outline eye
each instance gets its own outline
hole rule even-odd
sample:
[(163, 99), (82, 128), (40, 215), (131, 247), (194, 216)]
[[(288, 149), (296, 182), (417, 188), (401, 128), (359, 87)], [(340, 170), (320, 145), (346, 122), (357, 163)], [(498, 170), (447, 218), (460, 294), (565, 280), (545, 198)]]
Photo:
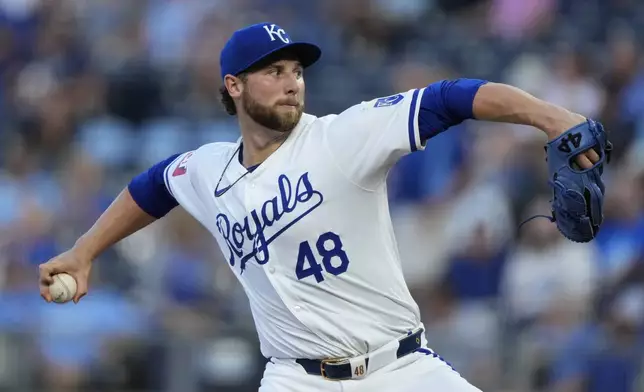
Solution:
[(299, 79), (300, 78), (303, 76), (303, 71), (302, 69), (297, 69), (295, 72), (295, 73)]

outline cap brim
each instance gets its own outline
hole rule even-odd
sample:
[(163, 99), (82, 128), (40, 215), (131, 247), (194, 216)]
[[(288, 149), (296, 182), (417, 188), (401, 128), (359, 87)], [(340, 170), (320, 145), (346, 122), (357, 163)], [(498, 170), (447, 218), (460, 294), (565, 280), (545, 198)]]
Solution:
[(305, 42), (293, 42), (271, 51), (256, 59), (250, 64), (242, 70), (241, 69), (240, 73), (245, 71), (260, 63), (270, 57), (275, 56), (281, 52), (294, 54), (298, 59), (304, 68), (308, 67), (318, 61), (321, 56), (321, 50), (317, 45)]
[(310, 43), (302, 42), (295, 42), (283, 47), (276, 51), (287, 51), (295, 54), (300, 61), (303, 67), (307, 67), (313, 64), (318, 61), (321, 56), (321, 49), (316, 45)]

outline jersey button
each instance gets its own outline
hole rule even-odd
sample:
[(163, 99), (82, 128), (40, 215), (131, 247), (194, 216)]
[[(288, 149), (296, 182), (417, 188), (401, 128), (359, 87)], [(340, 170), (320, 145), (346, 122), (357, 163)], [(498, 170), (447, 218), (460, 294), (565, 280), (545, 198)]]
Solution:
[(269, 267), (269, 273), (273, 274), (275, 272), (275, 268), (273, 267)]
[(296, 306), (292, 309), (296, 312), (297, 312), (301, 310), (301, 307), (300, 306)]

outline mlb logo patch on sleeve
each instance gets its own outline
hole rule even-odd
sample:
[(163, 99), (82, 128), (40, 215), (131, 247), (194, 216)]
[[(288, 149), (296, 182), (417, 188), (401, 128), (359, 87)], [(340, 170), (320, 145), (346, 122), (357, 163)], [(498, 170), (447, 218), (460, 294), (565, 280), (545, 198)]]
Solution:
[(190, 153), (186, 154), (179, 163), (173, 172), (172, 176), (175, 177), (183, 175), (187, 172), (187, 162), (189, 159), (193, 154), (191, 151)]
[(375, 104), (374, 106), (375, 108), (392, 106), (398, 104), (404, 97), (403, 95), (399, 93), (394, 95), (377, 99)]

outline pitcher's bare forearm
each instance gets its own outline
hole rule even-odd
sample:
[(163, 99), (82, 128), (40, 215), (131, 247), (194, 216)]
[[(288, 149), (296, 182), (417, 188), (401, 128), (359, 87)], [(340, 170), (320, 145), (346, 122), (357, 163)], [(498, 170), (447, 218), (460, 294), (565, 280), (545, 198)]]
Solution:
[(151, 216), (139, 207), (132, 197), (129, 190), (126, 187), (117, 197), (109, 207), (86, 233), (78, 239), (74, 247), (76, 251), (80, 252), (90, 260), (93, 260), (110, 247), (123, 239), (147, 226), (156, 220), (157, 218)]
[[(533, 126), (544, 132), (549, 140), (553, 140), (566, 131), (585, 122), (586, 118), (565, 108), (542, 100), (514, 86), (482, 80), (461, 78), (453, 80), (445, 80), (430, 84), (424, 90), (421, 98), (418, 118), (420, 138), (424, 143), (430, 138), (466, 120), (478, 120), (505, 123), (510, 123)], [(595, 151), (589, 150), (575, 158), (577, 162), (582, 168), (589, 168), (600, 158)]]
[(164, 216), (179, 204), (168, 189), (165, 178), (168, 168), (180, 155), (176, 154), (156, 164), (133, 178), (125, 189), (121, 191), (112, 203), (101, 215), (89, 230), (78, 239), (73, 247), (39, 266), (39, 278), (40, 294), (48, 303), (53, 300), (49, 287), (54, 281), (54, 275), (62, 273), (66, 273), (72, 276), (78, 285), (73, 299), (76, 304), (88, 291), (88, 283), (93, 261), (107, 249), (121, 240), (138, 231)]
[(562, 132), (585, 121), (584, 117), (557, 105), (541, 100), (518, 88), (509, 85), (490, 82), (480, 87), (473, 101), (473, 116), (478, 120), (520, 124), (533, 126), (543, 131), (549, 138), (553, 138)]
[(424, 91), (420, 101), (419, 126), (421, 137), (424, 142), (430, 138), (466, 120), (476, 120), (527, 125), (533, 126), (543, 131), (551, 140), (566, 130), (584, 122), (586, 118), (557, 105), (541, 100), (518, 88), (510, 85), (491, 82), (484, 80), (462, 78), (451, 80), (445, 80), (430, 84)]
[(94, 259), (107, 249), (123, 239), (147, 226), (156, 220), (164, 216), (179, 204), (168, 190), (164, 180), (164, 173), (167, 168), (180, 154), (175, 154), (151, 167), (133, 178), (126, 188), (122, 191), (108, 208), (85, 234), (79, 238), (75, 245), (75, 250), (90, 260)]

